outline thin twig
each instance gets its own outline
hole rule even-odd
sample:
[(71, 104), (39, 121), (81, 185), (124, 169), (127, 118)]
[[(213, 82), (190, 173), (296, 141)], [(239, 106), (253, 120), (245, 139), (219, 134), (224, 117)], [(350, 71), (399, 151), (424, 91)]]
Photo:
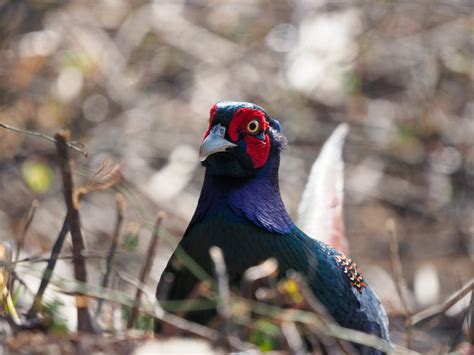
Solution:
[[(19, 128), (3, 123), (0, 122), (0, 127), (3, 128), (19, 133), (21, 133), (27, 135), (39, 137), (54, 143), (58, 143), (56, 139), (50, 136), (37, 132), (23, 129)], [(88, 153), (80, 148), (76, 145), (77, 143), (72, 144), (74, 143), (66, 142), (67, 146), (71, 149), (82, 154), (83, 156), (87, 158), (88, 157)]]
[[(107, 288), (110, 274), (112, 269), (112, 264), (113, 260), (119, 241), (122, 229), (123, 222), (126, 208), (126, 201), (121, 194), (117, 193), (116, 195), (117, 219), (112, 239), (112, 242), (107, 256), (106, 263), (105, 271), (101, 283), (101, 287)], [(99, 319), (102, 309), (103, 301), (100, 300), (98, 303), (96, 313), (96, 319)]]
[(410, 349), (412, 348), (412, 329), (411, 312), (405, 297), (404, 296), (403, 289), (406, 289), (406, 283), (404, 279), (403, 274), (400, 258), (399, 250), (399, 246), (397, 237), (395, 221), (392, 219), (387, 220), (387, 228), (389, 236), (390, 259), (393, 277), (394, 277), (396, 289), (402, 305), (405, 318), (406, 342), (406, 347)]
[[(68, 212), (73, 249), (73, 254), (74, 272), (76, 280), (87, 283), (87, 272), (84, 258), (82, 254), (85, 248), (80, 225), (80, 219), (78, 206), (78, 202), (74, 195), (74, 185), (70, 159), (69, 158), (67, 141), (69, 137), (69, 132), (63, 131), (55, 135), (57, 153), (62, 177), (64, 196)], [(78, 316), (78, 330), (91, 333), (96, 333), (89, 312), (88, 307), (89, 299), (86, 297), (77, 293), (76, 298), (76, 304)]]
[[(164, 213), (159, 213), (156, 220), (153, 232), (145, 262), (142, 267), (139, 279), (141, 283), (145, 284), (155, 255), (155, 251), (159, 236), (159, 229), (162, 221), (164, 217)], [(127, 323), (127, 329), (133, 328), (135, 323), (138, 318), (138, 307), (140, 303), (140, 298), (142, 294), (142, 290), (139, 288), (137, 288), (135, 296), (135, 301), (130, 313), (130, 316)]]
[(23, 228), (22, 233), (18, 241), (18, 243), (14, 260), (15, 262), (18, 260), (21, 249), (23, 248), (27, 233), (35, 215), (36, 210), (39, 205), (39, 201), (35, 199), (31, 204), (31, 206), (29, 210), (27, 219)]
[(27, 318), (31, 319), (35, 318), (37, 314), (41, 309), (44, 293), (49, 283), (51, 278), (65, 239), (67, 234), (69, 231), (69, 212), (65, 218), (62, 227), (56, 240), (52, 248), (50, 256), (43, 274), (39, 288), (34, 298), (33, 304), (27, 314)]
[(468, 283), (459, 290), (449, 296), (445, 301), (440, 304), (435, 305), (426, 309), (415, 314), (411, 318), (411, 324), (415, 325), (423, 321), (428, 320), (445, 312), (450, 308), (457, 303), (464, 297), (472, 291), (474, 290), (474, 279), (471, 279)]

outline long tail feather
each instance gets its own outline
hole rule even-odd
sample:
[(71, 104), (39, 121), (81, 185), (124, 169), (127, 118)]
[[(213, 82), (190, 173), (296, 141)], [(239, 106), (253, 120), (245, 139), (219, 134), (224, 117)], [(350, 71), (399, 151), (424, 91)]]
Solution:
[(330, 137), (325, 143), (318, 157), (314, 163), (298, 209), (298, 225), (305, 233), (312, 237), (328, 244), (347, 254), (348, 250), (348, 242), (345, 233), (343, 214), (344, 182), (344, 163), (342, 159), (342, 150), (346, 136), (349, 130), (349, 126), (343, 123), (336, 128)]

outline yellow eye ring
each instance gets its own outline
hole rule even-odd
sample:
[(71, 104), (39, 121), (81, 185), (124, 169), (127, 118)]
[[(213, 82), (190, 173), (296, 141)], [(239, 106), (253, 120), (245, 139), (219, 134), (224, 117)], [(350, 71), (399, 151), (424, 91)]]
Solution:
[(252, 120), (247, 124), (247, 131), (250, 133), (254, 134), (258, 132), (260, 128), (260, 125), (258, 120), (256, 119)]

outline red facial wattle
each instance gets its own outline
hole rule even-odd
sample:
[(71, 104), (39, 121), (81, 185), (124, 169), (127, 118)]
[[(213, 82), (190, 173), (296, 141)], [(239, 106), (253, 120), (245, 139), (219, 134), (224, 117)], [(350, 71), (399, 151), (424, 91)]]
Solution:
[(270, 151), (270, 140), (268, 134), (265, 134), (264, 140), (251, 136), (246, 136), (244, 139), (246, 143), (247, 147), (247, 152), (251, 159), (255, 168), (260, 168), (267, 162)]
[(254, 168), (260, 168), (267, 162), (270, 151), (270, 139), (267, 132), (269, 125), (265, 118), (265, 114), (260, 110), (249, 108), (241, 108), (236, 111), (228, 129), (228, 134), (230, 138), (234, 142), (238, 140), (241, 133), (246, 133), (249, 122), (253, 120), (258, 120), (260, 129), (260, 132), (264, 132), (264, 139), (247, 133), (244, 137), (247, 153), (252, 161)]

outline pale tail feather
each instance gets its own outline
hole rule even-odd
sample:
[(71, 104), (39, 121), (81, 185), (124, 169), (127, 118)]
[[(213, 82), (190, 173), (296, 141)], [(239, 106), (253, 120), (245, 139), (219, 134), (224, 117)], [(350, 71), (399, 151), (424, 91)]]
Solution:
[(332, 246), (346, 254), (348, 253), (348, 242), (345, 233), (343, 214), (344, 182), (344, 163), (342, 159), (342, 150), (349, 127), (345, 122), (338, 126), (323, 146), (319, 155), (312, 167), (298, 210), (298, 226), (307, 234), (313, 238), (324, 242)]

